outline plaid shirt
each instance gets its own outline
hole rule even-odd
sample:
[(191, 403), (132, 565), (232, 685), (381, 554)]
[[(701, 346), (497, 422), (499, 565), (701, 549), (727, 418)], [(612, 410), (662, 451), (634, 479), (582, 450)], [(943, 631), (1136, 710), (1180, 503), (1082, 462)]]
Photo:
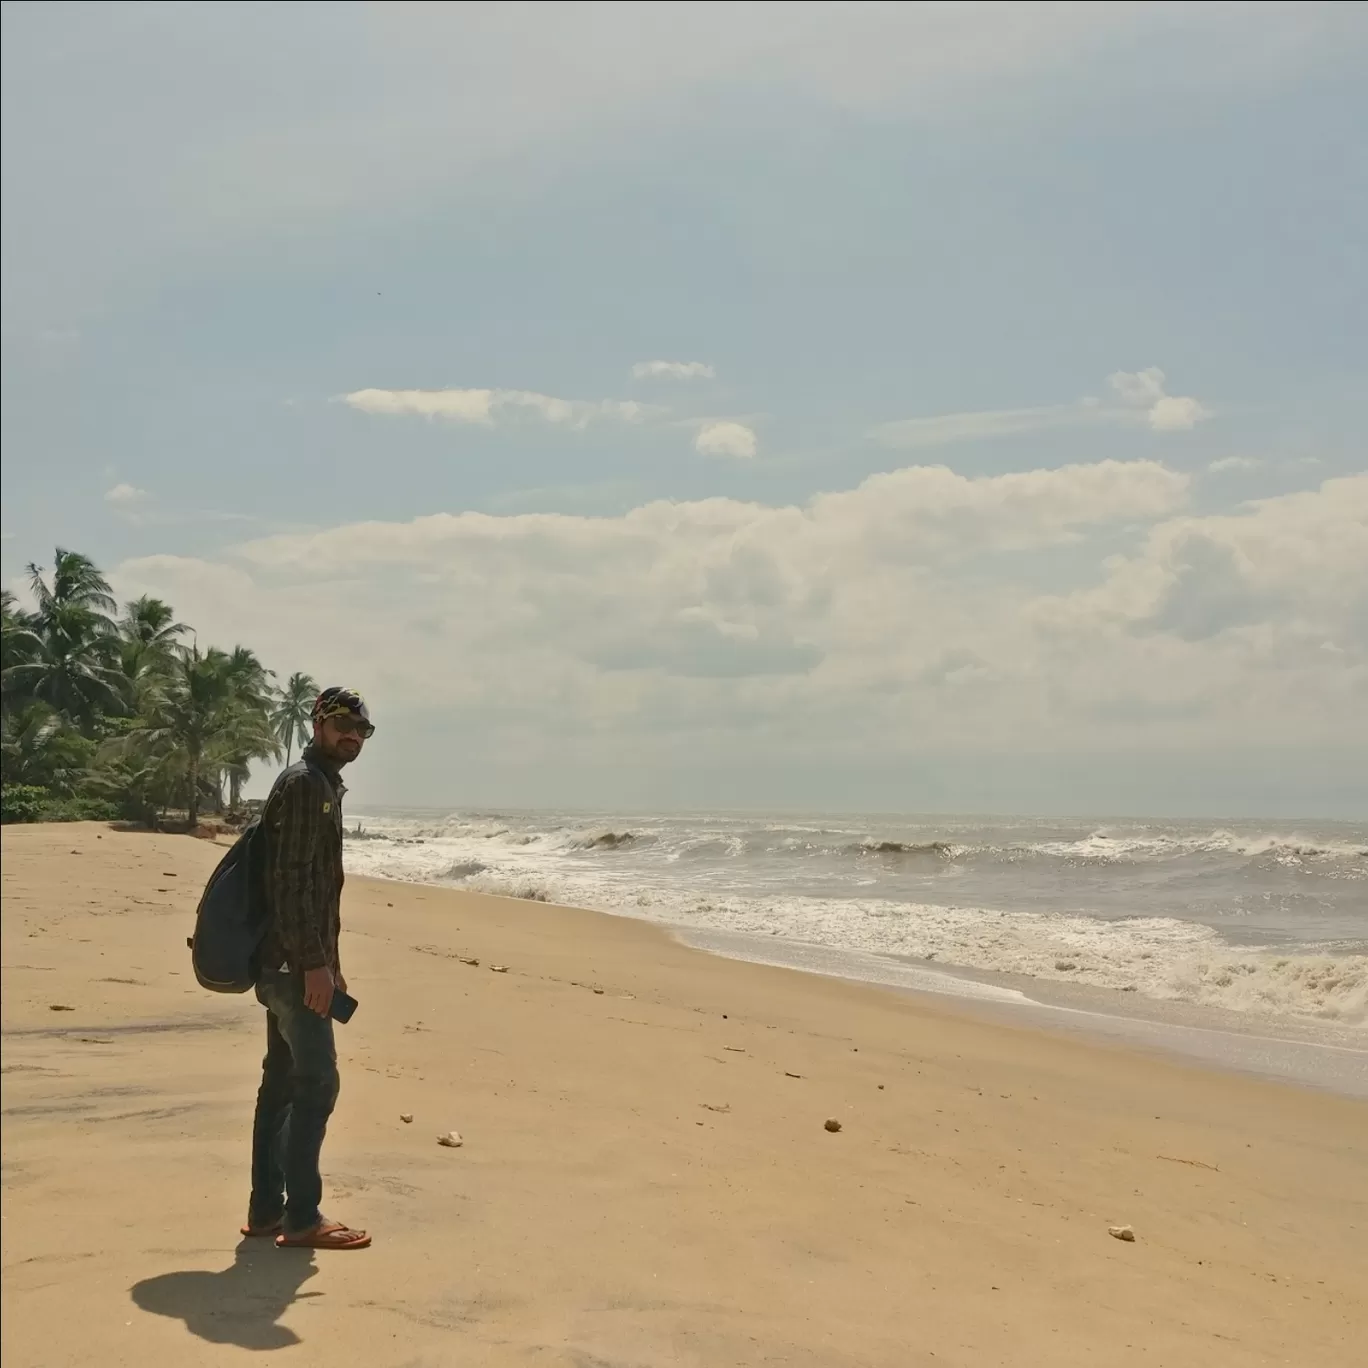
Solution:
[(271, 922), (263, 952), (262, 966), (273, 969), (285, 966), (297, 972), (326, 966), (339, 973), (340, 896), (343, 885), (341, 799), (345, 792), (338, 773), (309, 746), (300, 761), (281, 773), (263, 813), (267, 853), (265, 875)]

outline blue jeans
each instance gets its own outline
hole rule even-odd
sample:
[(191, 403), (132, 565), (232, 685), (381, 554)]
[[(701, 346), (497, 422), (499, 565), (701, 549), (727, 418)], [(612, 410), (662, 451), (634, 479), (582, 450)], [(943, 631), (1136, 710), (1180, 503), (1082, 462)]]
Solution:
[(287, 1235), (309, 1231), (319, 1222), (322, 1190), (320, 1153), (327, 1126), (340, 1089), (332, 1021), (304, 1006), (302, 974), (277, 972), (262, 975), (256, 986), (256, 996), (267, 1010), (267, 1046), (254, 1121), (249, 1225), (269, 1226), (282, 1219)]

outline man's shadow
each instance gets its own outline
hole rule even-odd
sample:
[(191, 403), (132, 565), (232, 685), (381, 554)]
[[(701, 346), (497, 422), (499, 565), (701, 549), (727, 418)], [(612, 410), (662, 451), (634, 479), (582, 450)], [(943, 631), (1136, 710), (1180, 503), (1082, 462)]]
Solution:
[(233, 1265), (221, 1271), (178, 1271), (143, 1280), (131, 1287), (132, 1300), (144, 1311), (182, 1320), (191, 1334), (212, 1343), (232, 1344), (251, 1350), (283, 1349), (301, 1342), (295, 1332), (277, 1322), (297, 1298), (323, 1294), (299, 1292), (303, 1284), (318, 1272), (310, 1250), (276, 1250), (270, 1240), (245, 1239), (236, 1247)]

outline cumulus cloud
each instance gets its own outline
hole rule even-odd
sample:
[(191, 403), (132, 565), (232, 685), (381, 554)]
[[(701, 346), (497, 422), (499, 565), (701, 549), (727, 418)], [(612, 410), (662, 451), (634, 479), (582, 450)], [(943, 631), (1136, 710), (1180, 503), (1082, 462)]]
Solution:
[(699, 431), (695, 440), (695, 448), (700, 454), (736, 458), (751, 458), (757, 454), (757, 438), (753, 429), (736, 421), (724, 420), (708, 422)]
[(1216, 459), (1210, 462), (1207, 467), (1208, 471), (1212, 473), (1220, 473), (1236, 471), (1249, 471), (1262, 467), (1262, 461), (1256, 458), (1238, 455), (1234, 455)]
[(1196, 398), (1171, 396), (1164, 391), (1165, 374), (1159, 367), (1150, 367), (1138, 372), (1115, 372), (1109, 378), (1109, 384), (1124, 404), (1143, 411), (1150, 427), (1157, 432), (1185, 431), (1212, 415)]
[(1124, 403), (1137, 407), (1148, 408), (1164, 396), (1164, 373), (1158, 367), (1150, 367), (1138, 372), (1114, 372), (1108, 379), (1109, 385)]
[[(368, 671), (392, 696), (420, 704), (551, 711), (565, 722), (656, 706), (734, 716), (736, 709), (829, 710), (916, 693), (928, 707), (945, 687), (1012, 679), (1024, 659), (1015, 645), (1022, 595), (1009, 568), (978, 583), (957, 578), (959, 563), (1059, 546), (1089, 529), (1175, 510), (1185, 500), (1188, 478), (1152, 462), (1106, 463), (971, 479), (937, 466), (890, 472), (797, 506), (752, 504), (724, 498), (643, 504), (622, 516), (435, 514), (404, 522), (372, 522), (260, 539), (239, 546), (226, 575), (213, 564), (164, 558), (130, 562), (120, 569), (120, 592), (161, 591), (225, 637), (254, 633), (273, 658), (314, 660), (324, 672)], [(313, 601), (322, 576), (349, 604), (346, 631)]]
[(598, 420), (638, 423), (652, 411), (636, 401), (601, 400), (597, 401), (567, 400), (531, 391), (481, 388), (458, 388), (435, 390), (397, 390), (370, 388), (345, 394), (342, 401), (358, 411), (387, 416), (416, 416), (459, 423), (489, 425), (527, 413), (550, 424), (581, 429)]
[(660, 501), (642, 505), (617, 518), (538, 513), (498, 516), (480, 513), (432, 514), (406, 522), (357, 523), (313, 533), (277, 535), (242, 544), (241, 560), (278, 569), (333, 574), (360, 563), (416, 564), (458, 548), (478, 548), (481, 560), (491, 551), (533, 546), (568, 565), (578, 553), (609, 554), (639, 568), (641, 555), (686, 555), (689, 545), (717, 540), (731, 548), (758, 539), (800, 563), (838, 553), (843, 560), (865, 560), (887, 548), (897, 563), (930, 564), (971, 553), (1037, 548), (1069, 541), (1081, 527), (1123, 520), (1152, 519), (1183, 506), (1190, 478), (1152, 461), (1103, 462), (971, 478), (942, 466), (912, 467), (873, 475), (852, 489), (817, 494), (802, 507), (760, 505), (722, 498), (680, 503)]
[(715, 379), (715, 369), (711, 364), (695, 361), (684, 362), (661, 360), (639, 361), (632, 366), (631, 374), (634, 379), (662, 378), (683, 380), (694, 379)]
[(1191, 641), (1227, 637), (1255, 655), (1286, 658), (1303, 651), (1309, 638), (1318, 646), (1328, 641), (1368, 664), (1368, 473), (1326, 480), (1319, 489), (1248, 502), (1236, 512), (1165, 520), (1152, 528), (1138, 553), (1114, 558), (1101, 585), (1041, 602), (1040, 611), (1057, 625), (1089, 631), (1107, 627), (1140, 636), (1168, 632)]
[(1147, 412), (1147, 417), (1152, 430), (1164, 432), (1189, 430), (1210, 416), (1210, 412), (1196, 398), (1164, 396), (1156, 401)]
[(266, 660), (332, 677), (366, 678), (379, 707), (469, 718), (521, 754), (564, 746), (631, 745), (633, 755), (731, 756), (739, 743), (780, 747), (785, 755), (891, 756), (929, 743), (1020, 752), (1032, 747), (1165, 746), (1324, 743), (1357, 727), (1368, 678), (1368, 474), (1198, 517), (1185, 511), (1190, 479), (1155, 462), (1102, 462), (972, 478), (935, 465), (890, 471), (790, 506), (717, 499), (647, 503), (620, 515), (436, 513), (403, 522), (372, 521), (254, 540), (218, 560), (160, 557), (125, 562), (114, 575), (120, 594), (158, 593), (215, 640), (250, 640)]
[(1072, 403), (992, 410), (972, 410), (892, 421), (876, 427), (869, 435), (884, 446), (903, 449), (927, 448), (958, 442), (1004, 437), (1035, 431), (1102, 424), (1131, 424), (1143, 420), (1155, 432), (1185, 431), (1212, 415), (1196, 398), (1166, 395), (1163, 371), (1154, 366), (1140, 372), (1114, 372), (1107, 380), (1117, 402), (1108, 403), (1091, 396)]
[(492, 421), (491, 402), (494, 391), (486, 389), (400, 390), (368, 388), (343, 395), (343, 401), (352, 408), (368, 413), (384, 415), (414, 415), (460, 422), (487, 424)]
[(147, 491), (127, 483), (118, 483), (105, 492), (104, 498), (107, 502), (117, 507), (124, 508), (130, 507), (146, 499)]

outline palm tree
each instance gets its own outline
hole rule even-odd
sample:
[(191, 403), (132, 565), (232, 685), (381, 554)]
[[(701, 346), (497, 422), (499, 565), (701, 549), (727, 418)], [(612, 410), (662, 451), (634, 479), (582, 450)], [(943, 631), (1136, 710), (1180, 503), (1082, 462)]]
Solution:
[(55, 549), (51, 586), (44, 580), (42, 568), (31, 562), (28, 567), (31, 589), (37, 604), (36, 618), (39, 625), (45, 627), (63, 610), (78, 608), (101, 620), (107, 631), (110, 617), (117, 605), (107, 581), (89, 557), (59, 547)]
[(3, 626), (6, 634), (12, 629), (32, 627), (31, 616), (19, 607), (15, 594), (10, 589), (0, 589), (0, 611), (3, 617)]
[(57, 548), (50, 584), (39, 566), (29, 564), (30, 586), (37, 608), (27, 616), (14, 611), (12, 595), (6, 607), (4, 691), (11, 706), (35, 700), (44, 702), (90, 730), (102, 715), (123, 712), (125, 689), (121, 672), (114, 666), (115, 648), (114, 627), (109, 615), (116, 605), (105, 579), (87, 556)]
[(91, 730), (100, 716), (122, 712), (124, 696), (122, 673), (109, 663), (108, 638), (74, 636), (62, 630), (43, 634), (33, 632), (21, 633), (15, 648), (27, 652), (29, 659), (3, 669), (3, 688), (14, 700), (42, 701)]
[(175, 620), (172, 608), (162, 600), (144, 595), (125, 604), (125, 611), (117, 626), (122, 671), (130, 681), (135, 682), (147, 670), (162, 670), (182, 647), (179, 638), (189, 628)]
[(59, 796), (71, 796), (77, 789), (89, 767), (95, 746), (45, 703), (34, 701), (23, 708), (7, 713), (0, 724), (0, 744), (5, 784), (40, 786)]
[(188, 829), (193, 832), (198, 825), (201, 777), (226, 760), (224, 738), (235, 698), (233, 682), (226, 667), (229, 656), (214, 647), (202, 654), (196, 645), (173, 661), (164, 678), (156, 681), (147, 691), (145, 701), (147, 712), (141, 724), (130, 730), (120, 751), (125, 754), (153, 755), (168, 749), (183, 767)]
[(0, 591), (0, 608), (2, 612), (0, 631), (0, 705), (7, 714), (13, 706), (22, 706), (24, 700), (15, 680), (7, 671), (13, 666), (30, 662), (34, 658), (35, 650), (32, 616), (19, 608), (15, 595), (8, 588)]
[(252, 705), (265, 710), (273, 699), (274, 691), (271, 681), (275, 673), (265, 668), (251, 649), (238, 645), (225, 658), (224, 667), (232, 680), (239, 697)]
[(178, 758), (167, 742), (155, 744), (126, 735), (107, 740), (100, 749), (95, 767), (87, 774), (83, 788), (92, 796), (104, 798), (119, 805), (127, 816), (154, 830), (160, 830), (159, 815), (171, 802), (183, 786), (183, 776), (177, 764)]
[(230, 785), (229, 808), (235, 810), (240, 806), (242, 786), (250, 775), (250, 761), (258, 759), (279, 758), (281, 746), (271, 724), (271, 706), (276, 696), (272, 681), (274, 674), (264, 668), (253, 651), (238, 645), (224, 660), (223, 667), (233, 686), (234, 701), (225, 722), (223, 739), (224, 767)]
[(290, 763), (293, 745), (297, 742), (303, 748), (311, 737), (310, 725), (313, 704), (319, 692), (317, 684), (310, 675), (298, 672), (292, 674), (279, 694), (274, 708), (270, 715), (270, 722), (279, 741), (286, 749), (286, 765)]

